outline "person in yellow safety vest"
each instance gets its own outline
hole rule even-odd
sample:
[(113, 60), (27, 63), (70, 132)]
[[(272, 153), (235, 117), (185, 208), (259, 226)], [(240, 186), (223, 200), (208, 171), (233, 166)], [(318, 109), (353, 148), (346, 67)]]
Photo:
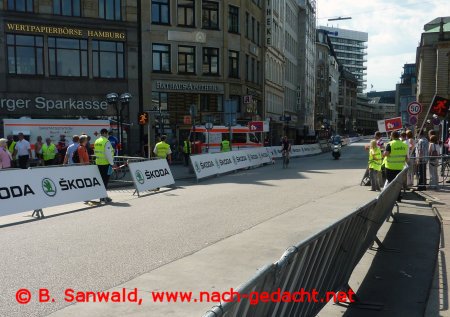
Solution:
[[(11, 155), (13, 154), (15, 149), (16, 141), (14, 141), (13, 135), (8, 135), (7, 138), (7, 148)], [(11, 167), (15, 167), (16, 166), (16, 162), (13, 156), (11, 163)]]
[(221, 143), (221, 152), (226, 152), (231, 151), (231, 149), (230, 142), (226, 136), (225, 136)]
[[(395, 178), (404, 168), (408, 158), (408, 147), (406, 144), (399, 140), (399, 133), (395, 130), (391, 135), (392, 141), (387, 144), (384, 154), (386, 161), (385, 165), (386, 171), (386, 176), (388, 183), (392, 182)], [(401, 190), (400, 192), (397, 201), (401, 202)]]
[(56, 164), (55, 163), (55, 158), (57, 153), (57, 149), (55, 144), (51, 142), (51, 138), (46, 138), (46, 143), (42, 145), (42, 155), (44, 163), (44, 166), (48, 166)]
[(371, 191), (379, 191), (381, 190), (380, 186), (381, 176), (381, 169), (382, 159), (381, 150), (377, 145), (377, 141), (373, 139), (370, 143), (369, 156), (369, 160), (368, 164), (369, 170), (369, 174), (371, 185)]
[(184, 165), (187, 166), (189, 165), (189, 157), (192, 152), (191, 149), (191, 144), (189, 138), (190, 137), (186, 137), (185, 141), (184, 139), (183, 147)]
[[(108, 138), (108, 129), (100, 129), (101, 136), (95, 141), (94, 146), (95, 162), (98, 167), (101, 176), (106, 189), (108, 184), (110, 175), (112, 174), (112, 167), (114, 164), (114, 160), (113, 156), (114, 150)], [(113, 201), (109, 196), (102, 198), (101, 197), (100, 201), (105, 203)]]
[(166, 135), (162, 135), (161, 137), (161, 141), (156, 144), (153, 153), (160, 159), (167, 159), (168, 163), (171, 164), (171, 156), (172, 152), (170, 148), (170, 145), (166, 143), (167, 136)]

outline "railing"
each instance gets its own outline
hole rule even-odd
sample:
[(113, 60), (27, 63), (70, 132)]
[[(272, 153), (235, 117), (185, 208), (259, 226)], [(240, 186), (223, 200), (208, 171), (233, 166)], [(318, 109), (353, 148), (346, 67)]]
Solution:
[[(297, 292), (302, 289), (309, 291), (316, 290), (323, 299), (328, 291), (345, 291), (349, 289), (348, 282), (353, 270), (376, 237), (376, 233), (390, 214), (401, 189), (403, 176), (407, 169), (406, 167), (381, 193), (378, 197), (327, 228), (294, 246), (288, 248), (279, 260), (262, 268), (254, 277), (236, 289), (239, 294), (249, 294), (253, 292), (274, 292), (279, 289), (283, 292)], [(297, 302), (260, 302), (256, 305), (251, 305), (248, 299), (238, 301), (236, 296), (235, 300), (214, 307), (203, 316), (206, 317), (216, 317), (275, 316), (314, 316), (327, 304), (323, 301)]]

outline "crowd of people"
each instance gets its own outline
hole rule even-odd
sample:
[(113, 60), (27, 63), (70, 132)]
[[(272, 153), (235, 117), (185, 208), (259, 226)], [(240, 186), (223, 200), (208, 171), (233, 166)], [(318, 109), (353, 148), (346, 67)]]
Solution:
[[(384, 184), (393, 180), (407, 164), (409, 167), (407, 174), (404, 179), (404, 189), (411, 189), (417, 185), (416, 190), (421, 191), (428, 189), (438, 190), (439, 177), (438, 172), (439, 159), (441, 155), (441, 148), (435, 131), (431, 129), (428, 133), (421, 131), (415, 139), (411, 130), (401, 132), (395, 131), (391, 133), (390, 142), (384, 144), (381, 133), (376, 131), (374, 138), (366, 148), (369, 150), (369, 158), (368, 162), (369, 176), (371, 184), (370, 191), (380, 191)], [(450, 138), (444, 144), (445, 148), (449, 148)], [(429, 173), (429, 183), (427, 183), (427, 170)]]

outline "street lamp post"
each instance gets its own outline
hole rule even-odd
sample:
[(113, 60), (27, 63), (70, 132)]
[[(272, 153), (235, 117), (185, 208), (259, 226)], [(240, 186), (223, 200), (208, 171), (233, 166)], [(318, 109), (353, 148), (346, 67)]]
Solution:
[[(125, 92), (127, 93), (122, 93), (120, 96), (116, 93), (110, 93), (106, 95), (106, 97), (108, 104), (113, 105), (114, 105), (116, 111), (119, 136), (119, 143), (123, 149), (123, 126), (122, 122), (123, 118), (123, 110), (130, 105), (129, 104), (129, 103), (132, 98), (132, 94)], [(120, 104), (120, 110), (119, 107), (119, 102)]]

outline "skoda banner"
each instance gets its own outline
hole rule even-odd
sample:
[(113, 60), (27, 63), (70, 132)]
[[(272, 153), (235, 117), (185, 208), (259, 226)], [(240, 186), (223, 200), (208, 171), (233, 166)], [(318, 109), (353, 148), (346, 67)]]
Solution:
[(6, 169), (0, 170), (0, 216), (65, 204), (101, 198), (107, 196), (106, 191), (97, 166), (94, 165), (90, 166), (65, 166), (57, 167), (35, 168), (26, 170), (12, 169)]
[(208, 177), (213, 175), (217, 175), (219, 173), (219, 169), (216, 162), (215, 161), (215, 157), (211, 154), (202, 154), (200, 155), (194, 155), (190, 157), (193, 168), (196, 175), (197, 179)]
[[(322, 148), (321, 150), (320, 144), (317, 143), (315, 144), (295, 145), (291, 146), (291, 151), (290, 156), (293, 157), (297, 157), (311, 155), (318, 154), (322, 153)], [(270, 148), (272, 149), (270, 150), (273, 154), (273, 156), (277, 158), (281, 158), (282, 156), (281, 146), (275, 146)]]
[(174, 184), (175, 183), (173, 175), (166, 160), (160, 159), (155, 160), (150, 160), (139, 162), (130, 162), (128, 165), (138, 194), (145, 191)]

